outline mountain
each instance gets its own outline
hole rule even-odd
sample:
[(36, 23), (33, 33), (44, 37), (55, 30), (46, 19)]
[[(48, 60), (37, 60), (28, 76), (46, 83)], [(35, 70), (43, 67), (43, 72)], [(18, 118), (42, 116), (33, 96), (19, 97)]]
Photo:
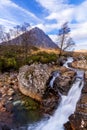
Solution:
[(32, 46), (38, 47), (41, 48), (58, 48), (58, 46), (50, 39), (48, 35), (47, 35), (40, 29), (36, 27), (32, 29), (26, 33), (23, 34), (15, 38), (10, 41), (11, 44), (17, 44), (17, 45), (22, 43), (24, 42), (22, 41), (24, 36), (26, 42), (26, 38), (27, 40), (29, 45)]

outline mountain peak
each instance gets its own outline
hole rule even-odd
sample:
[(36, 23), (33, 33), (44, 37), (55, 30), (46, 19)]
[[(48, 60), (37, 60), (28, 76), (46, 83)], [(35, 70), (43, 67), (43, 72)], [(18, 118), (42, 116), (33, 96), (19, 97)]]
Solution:
[(45, 34), (42, 30), (37, 27), (36, 27), (34, 28), (33, 28), (26, 33), (24, 33), (17, 37), (9, 41), (9, 44), (18, 45), (20, 44), (20, 46), (23, 42), (23, 38), (26, 36), (25, 40), (26, 39), (28, 39), (24, 42), (28, 42), (26, 43), (30, 45), (28, 46), (34, 46), (40, 48), (42, 48), (55, 49), (59, 47), (53, 42), (49, 36)]
[(29, 38), (30, 44), (31, 42), (34, 46), (46, 48), (58, 48), (56, 44), (49, 38), (49, 36), (44, 33), (43, 30), (42, 30), (37, 27), (34, 28), (29, 31)]

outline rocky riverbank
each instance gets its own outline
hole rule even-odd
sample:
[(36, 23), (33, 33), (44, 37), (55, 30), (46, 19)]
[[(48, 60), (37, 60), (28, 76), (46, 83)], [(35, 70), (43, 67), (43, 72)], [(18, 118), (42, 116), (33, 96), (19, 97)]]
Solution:
[(74, 68), (80, 69), (87, 70), (87, 60), (83, 60), (79, 59), (81, 60), (77, 60), (71, 63), (71, 66)]
[(68, 130), (87, 130), (87, 61), (85, 60), (76, 60), (78, 61), (74, 61), (71, 65), (73, 67), (77, 69), (81, 69), (85, 70), (85, 75), (84, 79), (85, 77), (84, 81), (85, 79), (84, 83), (84, 87), (83, 87), (81, 96), (79, 101), (78, 101), (75, 113), (69, 117), (69, 123), (68, 121), (65, 125), (65, 129)]
[[(33, 101), (32, 99), (28, 97), (28, 98), (20, 93), (18, 85), (18, 73), (16, 72), (7, 72), (5, 73), (0, 73), (0, 130), (11, 130), (11, 128), (15, 127), (19, 128), (18, 127), (29, 122), (29, 121), (31, 117), (31, 121), (35, 121), (35, 120), (37, 121), (40, 117), (41, 119), (41, 114), (38, 109), (39, 109), (40, 105), (39, 106), (38, 102)], [(24, 115), (22, 114), (23, 112), (24, 114)], [(34, 116), (35, 114), (35, 118)]]
[[(39, 111), (42, 113), (52, 114), (57, 107), (61, 100), (61, 94), (66, 95), (71, 87), (71, 86), (75, 79), (76, 73), (76, 72), (65, 67), (58, 67), (54, 65), (40, 64), (33, 64), (29, 66), (25, 66), (20, 69), (19, 73), (15, 72), (9, 73), (0, 74), (0, 129), (2, 130), (3, 125), (5, 128), (5, 130), (7, 126), (11, 126), (13, 125), (14, 107), (16, 103), (16, 105), (21, 104), (23, 107), (24, 105), (29, 112), (31, 108), (33, 110), (40, 108), (39, 109)], [(75, 113), (69, 117), (69, 122), (66, 124), (65, 125), (66, 130), (86, 130), (87, 128), (87, 73), (85, 70), (85, 84), (83, 89), (82, 92), (81, 98), (78, 103), (76, 109)], [(50, 86), (50, 82), (57, 71), (58, 74), (59, 72), (59, 76), (55, 78), (54, 83), (53, 81), (53, 86)], [(30, 97), (35, 100), (31, 101), (31, 99), (28, 98)]]
[(13, 72), (15, 73), (8, 73), (0, 74), (0, 130), (2, 130), (1, 127), (1, 126), (5, 125), (5, 127), (9, 125), (9, 127), (11, 123), (12, 125), (12, 115), (13, 117), (12, 113), (13, 107), (12, 101), (14, 100), (14, 95), (16, 95), (16, 93), (18, 90), (18, 86), (17, 73)]

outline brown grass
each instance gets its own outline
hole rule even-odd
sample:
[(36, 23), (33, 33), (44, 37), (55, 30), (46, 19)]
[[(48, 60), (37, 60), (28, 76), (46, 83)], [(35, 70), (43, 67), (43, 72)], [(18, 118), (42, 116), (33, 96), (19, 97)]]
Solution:
[(51, 53), (59, 54), (59, 49), (51, 49), (39, 48), (40, 49), (36, 51), (32, 51), (32, 54), (36, 54), (40, 52), (46, 52), (50, 54)]

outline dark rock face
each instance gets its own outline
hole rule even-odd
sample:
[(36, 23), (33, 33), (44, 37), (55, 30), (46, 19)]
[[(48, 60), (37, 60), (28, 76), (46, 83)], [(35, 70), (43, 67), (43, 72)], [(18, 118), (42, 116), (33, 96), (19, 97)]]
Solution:
[(52, 92), (54, 91), (50, 92), (49, 92), (47, 97), (43, 99), (42, 104), (43, 108), (42, 109), (45, 113), (50, 114), (52, 114), (57, 107), (60, 102), (60, 95), (55, 93), (55, 94)]
[(64, 125), (65, 130), (72, 130), (70, 122), (69, 121), (65, 124)]
[(65, 126), (65, 130), (87, 130), (87, 128), (86, 124), (84, 120), (80, 114), (76, 113), (77, 114), (72, 114), (69, 118), (69, 122), (68, 122), (63, 126)]
[(58, 77), (56, 78), (54, 82), (54, 86), (53, 86), (55, 90), (61, 93), (62, 94), (67, 95), (68, 92), (71, 86), (71, 83), (72, 85), (74, 78), (75, 80), (75, 74), (77, 74), (73, 71), (69, 70), (63, 73)]

